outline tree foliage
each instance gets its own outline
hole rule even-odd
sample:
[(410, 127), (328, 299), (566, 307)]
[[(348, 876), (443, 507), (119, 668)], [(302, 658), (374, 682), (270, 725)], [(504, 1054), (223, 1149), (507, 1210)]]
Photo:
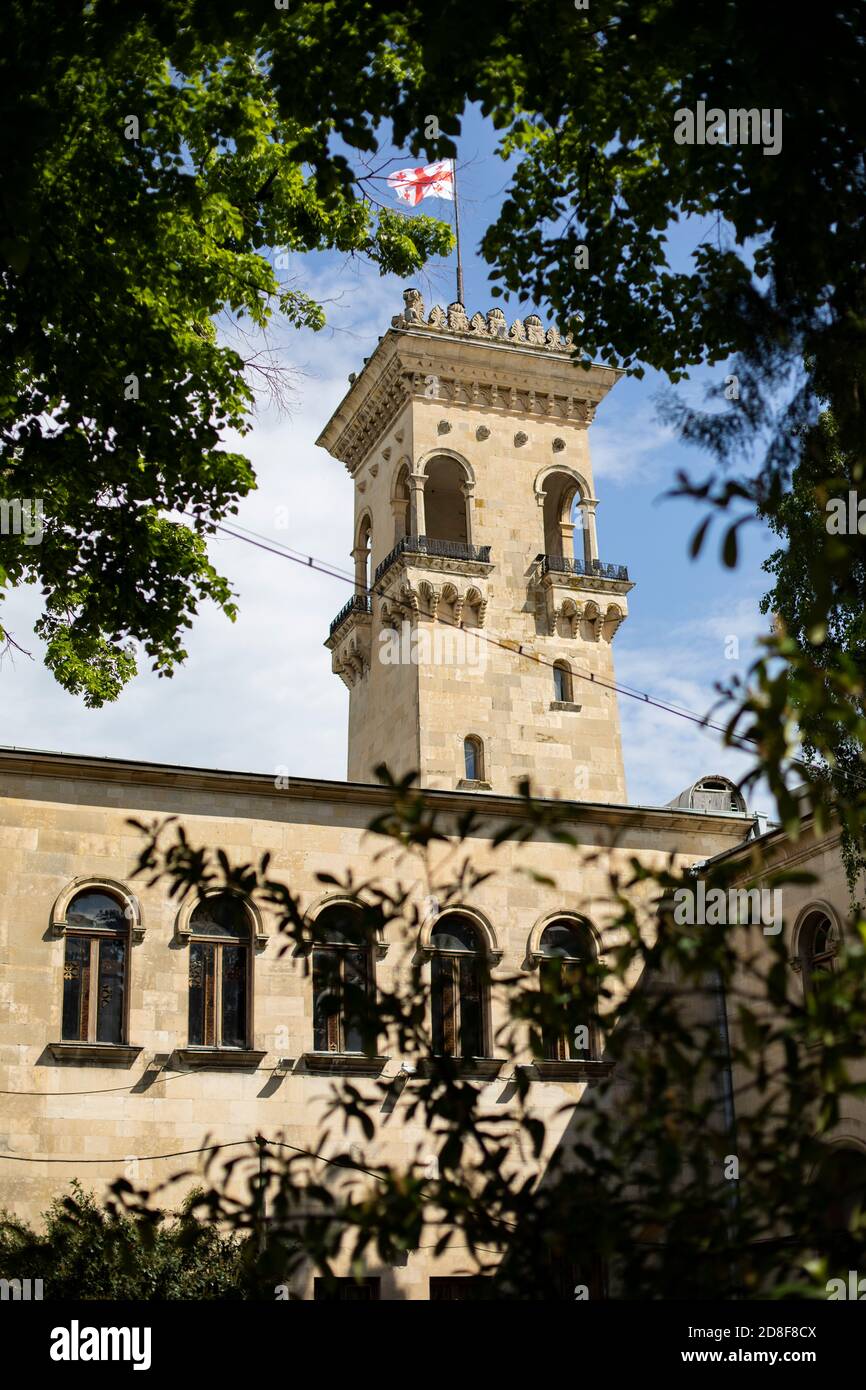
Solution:
[(450, 248), (451, 230), (434, 219), (375, 209), (359, 188), (337, 181), (310, 163), (317, 141), (329, 138), (335, 122), (318, 112), (314, 130), (278, 104), (268, 61), (256, 43), (225, 31), (192, 5), (146, 5), (143, 10), (103, 3), (54, 6), (11, 4), (4, 13), (0, 66), (6, 120), (0, 146), (3, 191), (0, 230), (0, 309), (4, 339), (0, 360), (0, 499), (40, 499), (45, 513), (41, 542), (9, 528), (0, 541), (0, 586), (38, 581), (45, 599), (36, 632), (47, 642), (47, 663), (63, 686), (94, 706), (114, 697), (134, 672), (136, 643), (162, 676), (185, 658), (184, 637), (200, 604), (209, 599), (234, 618), (232, 587), (209, 561), (206, 538), (256, 484), (248, 458), (223, 446), (226, 430), (248, 432), (253, 393), (244, 357), (221, 330), (230, 321), (261, 331), (278, 316), (297, 326), (322, 327), (322, 307), (278, 273), (271, 253), (333, 249), (367, 256), (384, 272), (410, 275), (430, 254)]
[(151, 1210), (134, 1219), (123, 1214), (114, 1201), (103, 1206), (75, 1180), (70, 1194), (56, 1199), (45, 1214), (43, 1229), (37, 1232), (7, 1214), (0, 1223), (0, 1278), (43, 1281), (43, 1298), (53, 1301), (102, 1300), (233, 1300), (252, 1296), (254, 1266), (247, 1244), (232, 1233), (223, 1233), (197, 1219), (188, 1209), (175, 1216)]

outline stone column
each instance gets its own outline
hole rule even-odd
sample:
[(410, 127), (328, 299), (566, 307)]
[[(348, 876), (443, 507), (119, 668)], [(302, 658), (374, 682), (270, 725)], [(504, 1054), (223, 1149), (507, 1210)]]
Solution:
[(475, 543), (473, 535), (472, 516), (472, 510), (474, 491), (474, 481), (467, 480), (461, 484), (461, 491), (465, 500), (465, 520), (467, 543), (471, 545)]
[(596, 510), (598, 503), (598, 499), (592, 498), (580, 498), (579, 505), (583, 521), (585, 556), (587, 561), (599, 560), (596, 524)]
[(425, 473), (409, 473), (408, 479), (410, 490), (410, 534), (417, 536), (426, 535), (426, 526), (424, 492), (427, 479)]
[(363, 545), (354, 547), (351, 553), (354, 564), (356, 593), (360, 594), (366, 592), (368, 587), (367, 560), (369, 551), (368, 547)]

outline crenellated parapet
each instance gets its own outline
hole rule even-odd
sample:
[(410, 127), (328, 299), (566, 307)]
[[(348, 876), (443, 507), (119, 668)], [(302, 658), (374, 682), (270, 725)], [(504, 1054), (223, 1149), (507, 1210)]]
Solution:
[(433, 306), (425, 320), (425, 306), (421, 292), (414, 288), (404, 291), (404, 311), (390, 320), (394, 329), (406, 329), (423, 325), (438, 333), (493, 340), (500, 344), (527, 345), (556, 352), (571, 353), (574, 345), (571, 333), (562, 338), (555, 326), (545, 329), (541, 319), (533, 313), (524, 319), (516, 318), (509, 328), (503, 309), (495, 306), (484, 314), (477, 312), (469, 319), (463, 304), (454, 301), (444, 309), (438, 305)]

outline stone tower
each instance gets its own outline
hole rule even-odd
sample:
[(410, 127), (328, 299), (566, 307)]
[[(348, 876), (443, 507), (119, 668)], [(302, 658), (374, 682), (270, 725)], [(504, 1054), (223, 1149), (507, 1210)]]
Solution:
[(462, 304), (426, 311), (419, 291), (406, 290), (404, 313), (394, 318), (317, 441), (345, 464), (355, 483), (354, 559), (357, 591), (332, 624), (328, 641), (334, 669), (350, 690), (348, 779), (371, 782), (375, 765), (385, 761), (395, 774), (417, 770), (421, 787), (510, 793), (527, 776), (538, 795), (622, 804), (626, 795), (616, 694), (603, 683), (613, 681), (612, 639), (627, 614), (628, 571), (599, 561), (588, 433), (596, 407), (622, 374), (610, 367), (575, 365), (571, 345), (533, 315), (508, 326), (501, 308), (468, 319)]

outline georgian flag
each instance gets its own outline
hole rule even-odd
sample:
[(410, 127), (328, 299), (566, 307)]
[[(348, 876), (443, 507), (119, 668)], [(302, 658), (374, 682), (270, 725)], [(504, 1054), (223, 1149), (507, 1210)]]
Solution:
[(453, 161), (449, 159), (436, 162), (428, 166), (398, 170), (390, 174), (387, 179), (388, 186), (392, 188), (398, 198), (414, 206), (429, 195), (453, 201), (454, 195), (454, 178)]

